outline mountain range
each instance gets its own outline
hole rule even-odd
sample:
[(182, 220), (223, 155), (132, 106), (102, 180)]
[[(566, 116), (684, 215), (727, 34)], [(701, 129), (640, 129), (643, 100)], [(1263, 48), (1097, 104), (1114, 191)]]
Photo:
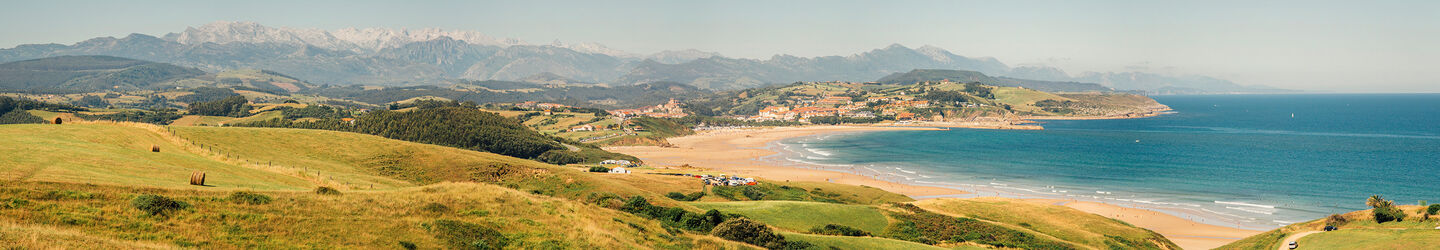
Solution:
[(539, 79), (562, 79), (566, 82), (583, 82), (624, 85), (654, 82), (678, 82), (711, 89), (734, 89), (800, 81), (869, 81), (892, 74), (919, 69), (974, 70), (987, 75), (1060, 82), (1092, 82), (1119, 90), (1134, 90), (1156, 93), (1161, 91), (1238, 92), (1250, 89), (1224, 80), (1205, 77), (1174, 77), (1135, 72), (1125, 73), (1088, 73), (1075, 77), (1060, 73), (1039, 74), (1029, 67), (1012, 68), (991, 57), (974, 58), (958, 55), (934, 46), (912, 48), (896, 45), (846, 56), (801, 57), (780, 54), (764, 60), (726, 57), (717, 53), (694, 50), (665, 51), (648, 55), (626, 52), (594, 43), (565, 43), (557, 41), (544, 45), (529, 44), (514, 38), (496, 38), (476, 32), (429, 29), (346, 28), (333, 31), (265, 26), (256, 23), (220, 21), (159, 36), (132, 34), (121, 38), (99, 37), (73, 44), (30, 44), (0, 50), (0, 63), (67, 55), (105, 55), (168, 63), (212, 72), (245, 68), (270, 70), (321, 84), (402, 86), (440, 84), (453, 79), (517, 81)]

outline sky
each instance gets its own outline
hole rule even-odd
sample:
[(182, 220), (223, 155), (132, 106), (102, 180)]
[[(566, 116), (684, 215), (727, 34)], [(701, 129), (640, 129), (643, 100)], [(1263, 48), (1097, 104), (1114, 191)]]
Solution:
[(91, 38), (139, 33), (157, 36), (216, 21), (249, 21), (271, 26), (333, 30), (347, 27), (436, 28), (478, 31), (494, 37), (515, 38), (533, 44), (595, 42), (617, 49), (643, 54), (667, 50), (698, 49), (735, 57), (766, 59), (779, 53), (800, 56), (850, 55), (899, 43), (912, 48), (930, 44), (968, 57), (994, 57), (1009, 65), (1045, 65), (1058, 67), (1073, 75), (1089, 71), (1137, 71), (1172, 74), (1197, 74), (1227, 79), (1243, 84), (1326, 92), (1440, 92), (1435, 60), (1440, 52), (1440, 1), (869, 1), (267, 1), (60, 1), (5, 1), (0, 12), (0, 48), (39, 43), (71, 44)]

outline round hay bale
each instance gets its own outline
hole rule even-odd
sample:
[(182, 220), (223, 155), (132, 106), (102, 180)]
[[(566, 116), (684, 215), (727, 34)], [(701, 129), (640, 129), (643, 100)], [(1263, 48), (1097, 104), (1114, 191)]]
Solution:
[(152, 145), (151, 151), (154, 152), (160, 152), (160, 147), (159, 149), (158, 145)]
[(53, 124), (54, 124), (58, 125), (63, 123), (63, 121), (61, 117), (57, 117), (53, 120)]
[(204, 172), (200, 172), (196, 171), (198, 172), (192, 172), (191, 178), (190, 179), (190, 183), (191, 185), (195, 185), (204, 186), (205, 177), (205, 173)]

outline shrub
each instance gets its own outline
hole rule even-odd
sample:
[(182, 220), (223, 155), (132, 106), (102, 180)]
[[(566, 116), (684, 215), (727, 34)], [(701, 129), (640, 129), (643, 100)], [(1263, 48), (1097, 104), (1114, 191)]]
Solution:
[(705, 192), (695, 192), (688, 195), (678, 192), (671, 192), (666, 195), (669, 198), (679, 201), (694, 201), (699, 199), (705, 196)]
[(459, 221), (441, 219), (421, 226), (435, 234), (437, 239), (439, 239), (447, 244), (449, 248), (456, 249), (501, 249), (508, 245), (509, 241), (501, 232), (489, 227), (477, 224)]
[(1344, 217), (1343, 215), (1337, 214), (1333, 214), (1328, 216), (1327, 216), (1324, 222), (1326, 226), (1338, 227), (1345, 224), (1349, 222), (1348, 218)]
[(65, 200), (88, 199), (96, 198), (98, 195), (91, 193), (84, 192), (80, 191), (64, 190), (50, 190), (43, 194), (42, 194), (35, 198), (39, 200)]
[(558, 149), (554, 150), (546, 151), (535, 158), (538, 159), (537, 160), (556, 165), (561, 165), (579, 163), (583, 161), (583, 157), (574, 152), (564, 149)]
[(247, 204), (254, 205), (267, 204), (271, 202), (272, 198), (268, 196), (262, 194), (240, 191), (238, 191), (231, 194), (228, 198), (231, 202), (239, 204)]
[(1428, 215), (1437, 215), (1437, 213), (1440, 213), (1440, 204), (1431, 204), (1426, 208), (1425, 213)]
[(417, 249), (419, 247), (415, 244), (410, 242), (404, 241), (398, 241), (399, 245), (404, 249), (411, 250)]
[(711, 232), (712, 235), (729, 240), (743, 242), (772, 249), (804, 249), (810, 247), (809, 243), (798, 241), (788, 241), (781, 235), (776, 234), (766, 225), (743, 218), (736, 218), (724, 222), (716, 226)]
[(1382, 223), (1394, 221), (1403, 221), (1406, 215), (1402, 210), (1393, 206), (1384, 206), (1375, 208), (1372, 212), (1374, 218), (1377, 223)]
[(478, 216), (480, 217), (487, 216), (491, 213), (489, 211), (478, 209), (468, 209), (470, 210), (461, 211), (460, 213), (461, 215), (472, 216)]
[(323, 195), (341, 195), (341, 193), (337, 190), (333, 188), (323, 186), (315, 188), (315, 193)]
[(589, 172), (609, 172), (610, 170), (610, 169), (605, 167), (599, 166), (596, 166), (589, 168)]
[(445, 213), (450, 211), (451, 209), (447, 206), (443, 204), (437, 203), (430, 203), (421, 207), (421, 210), (432, 213)]
[(717, 210), (712, 209), (703, 214), (697, 214), (677, 208), (671, 208), (653, 205), (649, 204), (647, 200), (640, 196), (635, 196), (619, 207), (619, 210), (645, 217), (659, 220), (666, 226), (677, 227), (693, 231), (702, 232), (709, 232), (717, 225), (731, 217), (740, 217), (736, 215), (728, 215), (722, 214)]
[(810, 230), (811, 233), (817, 234), (828, 235), (851, 236), (870, 236), (871, 234), (862, 230), (842, 225), (828, 224), (822, 227), (818, 226)]
[(167, 197), (153, 194), (143, 194), (134, 198), (131, 203), (132, 206), (151, 215), (166, 215), (173, 211), (188, 208), (189, 204), (179, 201), (173, 200)]
[(8, 198), (4, 199), (0, 199), (0, 209), (8, 209), (19, 208), (30, 204), (29, 200), (14, 198)]
[(1373, 218), (1378, 223), (1383, 223), (1393, 221), (1402, 221), (1406, 216), (1402, 209), (1394, 207), (1393, 201), (1386, 200), (1379, 195), (1374, 195), (1367, 199), (1366, 204), (1374, 208), (1372, 211)]

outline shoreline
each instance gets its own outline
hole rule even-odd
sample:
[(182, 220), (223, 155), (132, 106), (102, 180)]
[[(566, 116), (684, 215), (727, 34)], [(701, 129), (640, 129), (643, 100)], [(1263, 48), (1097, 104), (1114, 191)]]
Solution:
[[(918, 185), (884, 180), (869, 176), (822, 169), (787, 166), (765, 159), (782, 153), (769, 148), (770, 144), (784, 139), (835, 133), (904, 130), (945, 130), (936, 126), (815, 126), (717, 130), (705, 131), (692, 135), (667, 139), (675, 147), (639, 146), (607, 147), (609, 151), (633, 155), (653, 164), (674, 166), (687, 164), (691, 166), (739, 175), (748, 175), (776, 181), (807, 181), (869, 186), (912, 197), (918, 200), (944, 198), (992, 197), (1003, 196), (997, 193), (982, 192), (975, 193), (955, 188)], [(1185, 248), (1211, 249), (1263, 231), (1252, 230), (1204, 223), (1163, 211), (1091, 201), (1042, 198), (1010, 197), (1026, 201), (1059, 205), (1120, 220), (1158, 233)]]

